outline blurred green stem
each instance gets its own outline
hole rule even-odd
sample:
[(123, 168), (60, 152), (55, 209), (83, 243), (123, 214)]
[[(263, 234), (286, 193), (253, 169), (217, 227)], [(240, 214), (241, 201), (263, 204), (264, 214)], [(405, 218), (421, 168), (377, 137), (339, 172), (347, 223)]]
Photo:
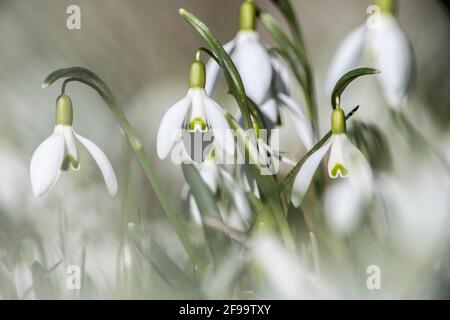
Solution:
[(117, 102), (112, 92), (109, 88), (96, 74), (89, 70), (82, 67), (70, 67), (57, 70), (50, 74), (44, 81), (43, 88), (47, 87), (59, 79), (65, 78), (61, 89), (64, 94), (66, 86), (69, 82), (76, 81), (81, 82), (96, 90), (113, 113), (117, 119), (131, 146), (133, 152), (137, 158), (156, 194), (166, 214), (173, 226), (192, 263), (196, 264), (200, 269), (203, 265), (200, 253), (190, 240), (188, 236), (183, 223), (160, 179), (156, 174), (144, 149), (134, 130)]

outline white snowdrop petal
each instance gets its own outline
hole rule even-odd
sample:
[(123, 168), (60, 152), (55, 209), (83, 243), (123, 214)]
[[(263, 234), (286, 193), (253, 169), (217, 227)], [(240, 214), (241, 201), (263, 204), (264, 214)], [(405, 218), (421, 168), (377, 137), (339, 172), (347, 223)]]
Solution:
[(162, 159), (166, 158), (172, 149), (177, 140), (176, 134), (181, 132), (180, 131), (188, 110), (191, 103), (191, 95), (188, 93), (183, 99), (179, 101), (167, 110), (162, 119), (160, 125), (157, 135), (157, 153), (159, 158)]
[(55, 127), (54, 133), (48, 138), (41, 143), (33, 154), (30, 165), (30, 173), (33, 192), (37, 197), (43, 196), (54, 184), (57, 180), (59, 176), (64, 156), (64, 137), (62, 131)]
[(312, 179), (321, 161), (329, 149), (332, 143), (332, 139), (327, 142), (309, 157), (304, 163), (297, 175), (294, 182), (292, 191), (291, 200), (293, 204), (297, 207), (301, 204), (302, 200), (310, 185)]
[(357, 65), (364, 51), (367, 31), (366, 25), (365, 24), (350, 32), (341, 43), (332, 59), (327, 76), (327, 91), (330, 95), (336, 83), (342, 75), (349, 71)]
[(347, 179), (340, 179), (332, 184), (325, 195), (324, 208), (327, 221), (331, 229), (336, 233), (340, 235), (347, 235), (354, 230), (361, 218), (361, 214), (363, 210), (364, 198), (360, 190), (354, 187), (354, 185)]
[(259, 106), (261, 113), (262, 113), (268, 129), (272, 129), (276, 124), (278, 120), (279, 114), (279, 110), (276, 102), (275, 99), (267, 99), (264, 103)]
[(270, 57), (264, 45), (259, 41), (258, 37), (253, 34), (249, 36), (245, 34), (240, 35), (241, 39), (237, 44), (231, 56), (242, 78), (247, 96), (253, 100), (259, 106), (268, 96), (272, 78), (272, 69)]
[(76, 145), (76, 141), (74, 133), (72, 126), (62, 126), (63, 128), (62, 132), (63, 131), (65, 142), (65, 156), (69, 155), (74, 158), (77, 162), (77, 167), (74, 167), (72, 162), (70, 162), (70, 165), (73, 170), (77, 170), (80, 168), (79, 161), (79, 157), (78, 150)]
[[(220, 69), (219, 65), (217, 64), (215, 60), (211, 58), (208, 62), (206, 66), (206, 74), (205, 91), (206, 91), (208, 95), (212, 96), (214, 92), (216, 86), (218, 82)], [(234, 39), (224, 45), (223, 47), (225, 51), (229, 54), (231, 54), (235, 46), (236, 41)]]
[(332, 179), (339, 177), (348, 177), (348, 165), (345, 160), (344, 154), (344, 150), (346, 146), (349, 142), (346, 134), (334, 134), (333, 137), (333, 142), (332, 142), (330, 155), (328, 163), (328, 171), (329, 175)]
[(314, 144), (314, 138), (312, 126), (311, 122), (301, 109), (296, 103), (293, 99), (280, 92), (279, 97), (281, 101), (285, 106), (291, 116), (300, 138), (307, 150), (311, 149)]
[(347, 141), (344, 146), (344, 153), (345, 161), (348, 165), (349, 173), (349, 179), (351, 184), (357, 189), (361, 191), (362, 196), (366, 199), (370, 198), (372, 194), (373, 190), (373, 174), (370, 165), (360, 150), (355, 146), (347, 139)]
[(395, 18), (389, 15), (382, 15), (379, 19), (377, 26), (371, 34), (371, 46), (377, 68), (381, 71), (379, 78), (382, 87), (387, 101), (389, 105), (395, 108), (399, 107), (405, 99), (411, 84), (414, 67), (414, 60), (412, 51), (409, 42)]
[(220, 149), (233, 156), (235, 150), (234, 136), (225, 117), (225, 112), (222, 107), (218, 105), (215, 101), (208, 97), (205, 92), (204, 96), (205, 110), (207, 120), (208, 124), (209, 124), (214, 136), (214, 144)]
[(92, 156), (97, 164), (103, 176), (106, 185), (111, 196), (115, 197), (117, 193), (118, 189), (118, 185), (116, 175), (112, 166), (110, 162), (102, 150), (98, 146), (88, 139), (81, 136), (75, 133), (76, 137), (80, 142), (88, 151)]
[(276, 92), (285, 94), (285, 95), (289, 96), (290, 94), (291, 85), (289, 69), (288, 65), (277, 55), (272, 54), (271, 56), (270, 54), (271, 62), (274, 74), (274, 80), (275, 88)]

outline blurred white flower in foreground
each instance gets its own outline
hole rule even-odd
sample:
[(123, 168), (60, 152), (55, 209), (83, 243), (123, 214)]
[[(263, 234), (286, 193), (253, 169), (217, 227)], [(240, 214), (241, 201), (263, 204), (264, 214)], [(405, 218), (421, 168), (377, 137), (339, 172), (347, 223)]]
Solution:
[(334, 294), (333, 290), (320, 281), (318, 277), (306, 268), (296, 256), (291, 252), (287, 251), (277, 239), (266, 236), (260, 236), (251, 240), (249, 245), (252, 256), (256, 264), (260, 267), (267, 282), (268, 287), (264, 287), (263, 281), (259, 281), (262, 291), (266, 290), (267, 298), (288, 299), (323, 299), (332, 298)]
[(159, 158), (163, 159), (167, 157), (177, 141), (180, 141), (182, 129), (185, 129), (192, 133), (199, 132), (204, 133), (211, 129), (214, 136), (213, 144), (220, 150), (230, 154), (234, 154), (234, 137), (227, 122), (224, 109), (208, 96), (204, 89), (205, 81), (205, 66), (198, 58), (192, 63), (189, 76), (190, 88), (186, 96), (175, 104), (166, 112), (161, 121), (157, 136), (157, 153)]
[[(391, 107), (398, 109), (405, 101), (413, 79), (414, 67), (414, 59), (412, 49), (408, 40), (393, 14), (393, 4), (387, 5), (380, 4), (381, 8), (381, 13), (373, 16), (373, 25), (365, 24), (350, 32), (346, 38), (342, 41), (333, 58), (329, 68), (327, 84), (327, 90), (331, 93), (334, 85), (341, 76), (348, 71), (356, 67), (361, 60), (365, 57), (370, 63), (373, 63), (375, 68), (381, 71), (378, 79), (382, 88), (386, 100)], [(391, 3), (391, 1), (382, 1), (386, 3)]]
[(77, 140), (86, 148), (95, 160), (101, 171), (109, 192), (113, 197), (117, 194), (118, 186), (116, 176), (109, 160), (100, 148), (91, 141), (77, 134), (72, 127), (73, 113), (71, 99), (66, 95), (62, 95), (57, 99), (56, 114), (56, 125), (53, 134), (39, 145), (32, 157), (30, 167), (30, 172), (32, 188), (34, 193), (37, 197), (41, 197), (49, 191), (58, 179), (62, 170), (67, 171), (69, 167), (75, 170), (79, 170), (79, 159), (76, 141)]
[[(244, 1), (241, 6), (241, 27), (235, 38), (223, 46), (225, 50), (231, 57), (238, 70), (243, 82), (246, 94), (259, 108), (264, 118), (267, 128), (270, 129), (280, 123), (280, 112), (279, 107), (284, 106), (293, 120), (300, 138), (305, 147), (309, 150), (313, 145), (313, 136), (311, 122), (294, 100), (290, 96), (290, 81), (288, 67), (278, 56), (269, 52), (268, 47), (260, 39), (259, 35), (255, 30), (255, 7), (253, 1)], [(211, 96), (217, 84), (220, 68), (213, 58), (207, 63), (207, 76), (205, 89)]]
[(294, 182), (291, 199), (295, 207), (299, 206), (302, 202), (303, 198), (320, 163), (331, 147), (331, 149), (328, 165), (328, 173), (330, 177), (334, 179), (339, 177), (348, 179), (332, 185), (331, 190), (327, 195), (325, 205), (325, 210), (329, 219), (330, 224), (339, 232), (346, 232), (355, 221), (359, 212), (361, 212), (361, 205), (368, 201), (372, 195), (373, 181), (372, 171), (369, 164), (360, 150), (353, 145), (349, 140), (346, 133), (344, 111), (338, 107), (332, 113), (332, 138), (322, 146), (307, 159), (299, 171)]
[[(448, 225), (450, 221), (450, 183), (448, 171), (437, 164), (429, 161), (418, 161), (416, 157), (407, 165), (403, 165), (394, 176), (382, 175), (377, 180), (377, 190), (384, 201), (382, 206), (389, 215), (389, 239), (393, 242), (394, 248), (398, 250), (402, 255), (420, 263), (426, 262), (430, 259), (435, 260), (443, 252), (448, 252)], [(413, 169), (414, 174), (410, 175)]]

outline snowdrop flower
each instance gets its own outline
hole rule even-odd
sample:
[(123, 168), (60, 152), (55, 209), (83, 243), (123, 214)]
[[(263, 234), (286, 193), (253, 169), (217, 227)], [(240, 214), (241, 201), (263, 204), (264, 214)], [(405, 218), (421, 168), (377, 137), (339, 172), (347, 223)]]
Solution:
[[(243, 82), (247, 96), (259, 107), (263, 115), (268, 129), (272, 128), (280, 122), (280, 107), (286, 107), (286, 109), (294, 121), (298, 134), (306, 148), (310, 149), (313, 145), (313, 138), (312, 127), (309, 119), (302, 110), (290, 96), (290, 83), (288, 67), (279, 57), (273, 54), (269, 53), (268, 46), (261, 41), (259, 35), (255, 30), (256, 23), (255, 12), (255, 6), (252, 0), (247, 0), (242, 3), (240, 11), (240, 29), (235, 38), (223, 46), (225, 50), (231, 57), (238, 70)], [(208, 94), (212, 94), (217, 84), (220, 69), (217, 63), (211, 58), (207, 65), (207, 78), (205, 89)]]
[(161, 121), (157, 136), (157, 153), (160, 159), (166, 158), (174, 146), (176, 142), (180, 140), (180, 134), (184, 129), (191, 133), (212, 131), (214, 137), (213, 144), (221, 151), (225, 151), (227, 154), (234, 155), (234, 136), (225, 117), (225, 112), (222, 107), (209, 97), (205, 91), (205, 66), (199, 59), (199, 52), (196, 59), (191, 65), (190, 69), (189, 82), (190, 88), (186, 96), (175, 104), (166, 112)]
[(72, 102), (69, 96), (64, 94), (58, 97), (56, 104), (56, 125), (54, 129), (54, 133), (40, 144), (34, 153), (31, 160), (30, 169), (31, 181), (33, 192), (38, 198), (47, 193), (57, 181), (60, 175), (61, 171), (66, 171), (70, 169), (77, 170), (80, 168), (78, 151), (76, 141), (80, 142), (89, 152), (96, 162), (100, 169), (109, 192), (113, 197), (117, 194), (118, 186), (116, 176), (109, 160), (100, 148), (88, 139), (77, 134), (72, 128), (73, 116)]
[[(346, 133), (345, 116), (343, 110), (339, 107), (333, 110), (331, 123), (332, 131), (332, 138), (322, 146), (307, 159), (298, 173), (294, 182), (291, 201), (297, 207), (301, 204), (302, 200), (321, 161), (327, 153), (330, 148), (331, 148), (328, 164), (328, 174), (332, 179), (339, 178), (348, 178), (348, 184), (353, 190), (357, 190), (365, 200), (372, 192), (372, 172), (367, 161), (359, 149), (356, 148), (349, 140)], [(341, 204), (351, 203), (351, 199), (348, 201), (340, 201)]]
[(354, 30), (344, 39), (334, 55), (329, 69), (327, 89), (330, 92), (338, 79), (345, 73), (356, 66), (364, 57), (374, 64), (375, 68), (381, 71), (379, 78), (382, 89), (387, 103), (393, 108), (398, 109), (406, 99), (412, 81), (414, 70), (414, 59), (412, 50), (409, 42), (393, 14), (393, 0), (376, 1), (381, 11), (381, 12), (372, 16), (364, 25), (358, 27)]

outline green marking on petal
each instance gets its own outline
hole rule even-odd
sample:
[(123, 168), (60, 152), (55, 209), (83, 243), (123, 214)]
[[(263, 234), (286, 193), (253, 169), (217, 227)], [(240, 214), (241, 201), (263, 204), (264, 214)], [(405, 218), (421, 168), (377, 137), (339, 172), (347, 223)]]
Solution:
[(336, 178), (338, 175), (339, 172), (341, 177), (344, 177), (348, 175), (348, 171), (346, 167), (342, 164), (340, 163), (336, 163), (333, 167), (331, 171), (331, 176), (332, 178)]
[(66, 171), (70, 170), (69, 169), (69, 165), (70, 163), (71, 167), (77, 169), (79, 164), (79, 163), (75, 158), (75, 157), (71, 155), (67, 155), (63, 161), (63, 162), (61, 166), (61, 170)]
[(188, 126), (188, 130), (191, 132), (199, 131), (202, 132), (206, 132), (207, 130), (207, 126), (205, 121), (200, 117), (194, 117), (190, 122)]

